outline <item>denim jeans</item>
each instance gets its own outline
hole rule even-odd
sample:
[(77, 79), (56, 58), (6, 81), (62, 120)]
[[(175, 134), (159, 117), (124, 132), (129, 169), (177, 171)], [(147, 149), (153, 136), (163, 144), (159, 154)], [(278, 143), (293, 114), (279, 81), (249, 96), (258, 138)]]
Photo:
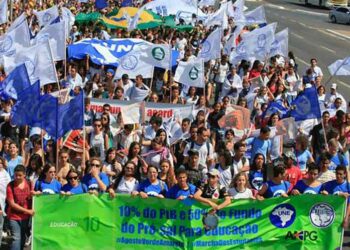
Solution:
[(0, 215), (0, 246), (1, 248), (2, 240), (2, 236), (4, 221), (4, 217), (2, 213)]
[(20, 250), (24, 248), (25, 240), (25, 235), (27, 231), (29, 219), (26, 220), (21, 220), (19, 221), (15, 220), (11, 220), (9, 221), (10, 223), (11, 234), (13, 235), (13, 240), (11, 246), (11, 250)]

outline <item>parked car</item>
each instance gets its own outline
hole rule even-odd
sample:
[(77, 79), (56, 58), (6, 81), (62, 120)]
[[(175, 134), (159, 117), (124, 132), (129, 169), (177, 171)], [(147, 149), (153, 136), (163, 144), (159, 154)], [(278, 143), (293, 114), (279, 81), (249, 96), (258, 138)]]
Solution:
[(337, 7), (339, 8), (335, 8), (331, 10), (330, 9), (329, 15), (329, 19), (334, 23), (339, 23), (350, 24), (350, 7)]

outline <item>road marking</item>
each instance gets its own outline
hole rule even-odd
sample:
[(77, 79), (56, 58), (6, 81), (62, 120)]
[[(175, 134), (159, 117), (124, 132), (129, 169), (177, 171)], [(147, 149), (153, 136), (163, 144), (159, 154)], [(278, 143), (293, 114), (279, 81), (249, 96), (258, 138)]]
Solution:
[(298, 57), (295, 57), (297, 60), (301, 62), (307, 66), (309, 66), (309, 63), (305, 61)]
[(321, 16), (328, 16), (328, 14), (326, 13), (321, 13), (312, 11), (308, 11), (299, 9), (293, 10), (296, 12), (304, 13), (312, 15)]
[(330, 34), (333, 32), (327, 31), (329, 32), (322, 30), (320, 30), (316, 28), (315, 30), (318, 30), (319, 32), (324, 34), (335, 38), (343, 41), (344, 41), (348, 40), (341, 37), (338, 35)]
[(281, 9), (282, 10), (286, 10), (286, 8), (285, 7), (272, 4), (265, 4), (265, 6), (273, 8)]
[(291, 34), (298, 38), (302, 40), (303, 40), (305, 39), (301, 36), (293, 32), (291, 32)]
[(346, 82), (344, 82), (340, 80), (339, 81), (335, 81), (337, 82), (341, 85), (347, 88), (350, 88), (350, 85), (345, 83)]
[(332, 53), (336, 53), (337, 52), (324, 46), (319, 46), (322, 48)]
[(335, 35), (337, 35), (335, 36), (339, 38), (340, 37), (347, 39), (350, 39), (350, 36), (347, 36), (338, 32), (334, 31), (330, 29), (326, 29), (327, 31)]

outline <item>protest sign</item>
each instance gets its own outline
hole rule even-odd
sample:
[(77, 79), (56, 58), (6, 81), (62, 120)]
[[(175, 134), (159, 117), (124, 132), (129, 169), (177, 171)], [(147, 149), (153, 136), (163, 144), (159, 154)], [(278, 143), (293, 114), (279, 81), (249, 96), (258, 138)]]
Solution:
[(235, 200), (232, 204), (218, 212), (219, 222), (217, 229), (205, 230), (202, 221), (203, 215), (210, 210), (208, 206), (195, 202), (191, 199), (183, 201), (154, 198), (132, 198), (128, 195), (119, 195), (112, 200), (107, 194), (99, 196), (84, 194), (65, 197), (57, 195), (38, 196), (34, 197), (34, 209), (36, 214), (33, 218), (33, 250), (43, 249), (167, 249), (219, 249), (336, 249), (342, 246), (342, 223), (346, 206), (345, 199), (339, 196), (307, 195), (302, 195), (285, 198), (281, 197), (268, 199), (263, 201), (251, 200)]

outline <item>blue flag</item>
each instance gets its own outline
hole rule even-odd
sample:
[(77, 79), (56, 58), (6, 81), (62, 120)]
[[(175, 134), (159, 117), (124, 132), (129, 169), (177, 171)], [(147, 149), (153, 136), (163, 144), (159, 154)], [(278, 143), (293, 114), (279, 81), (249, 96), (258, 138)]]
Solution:
[(133, 1), (131, 0), (123, 0), (122, 5), (121, 3), (121, 7), (132, 7), (133, 5)]
[(283, 106), (281, 103), (277, 102), (270, 102), (267, 108), (262, 115), (263, 119), (265, 117), (270, 117), (272, 114), (277, 113), (278, 113), (280, 118), (282, 119), (287, 117), (289, 109)]
[(103, 9), (107, 7), (108, 5), (107, 1), (105, 0), (96, 0), (95, 3), (95, 8), (99, 9)]
[(307, 88), (297, 96), (295, 100), (291, 103), (292, 107), (294, 106), (294, 109), (290, 111), (290, 116), (295, 118), (295, 121), (300, 121), (308, 119), (320, 118), (321, 114), (320, 107), (318, 99), (317, 91), (315, 87), (310, 87), (312, 88)]
[(17, 100), (18, 96), (18, 94), (27, 88), (31, 86), (30, 80), (28, 74), (25, 64), (20, 64), (22, 65), (17, 66), (6, 78), (1, 84), (0, 94), (3, 96), (7, 96), (12, 98), (13, 99)]
[(50, 136), (56, 138), (57, 122), (58, 102), (58, 98), (55, 97), (49, 94), (45, 95), (40, 97), (39, 104), (39, 105), (33, 126), (39, 127), (45, 130)]
[(58, 113), (57, 118), (58, 116), (57, 125), (57, 133), (56, 138), (60, 138), (65, 135), (68, 131), (82, 128), (84, 123), (84, 96), (82, 91), (81, 93), (69, 102), (65, 104), (61, 105), (58, 106)]
[(16, 103), (13, 107), (11, 111), (11, 120), (12, 124), (19, 126), (26, 125), (33, 126), (37, 118), (37, 113), (40, 103), (40, 82), (38, 81), (18, 94), (18, 99)]

